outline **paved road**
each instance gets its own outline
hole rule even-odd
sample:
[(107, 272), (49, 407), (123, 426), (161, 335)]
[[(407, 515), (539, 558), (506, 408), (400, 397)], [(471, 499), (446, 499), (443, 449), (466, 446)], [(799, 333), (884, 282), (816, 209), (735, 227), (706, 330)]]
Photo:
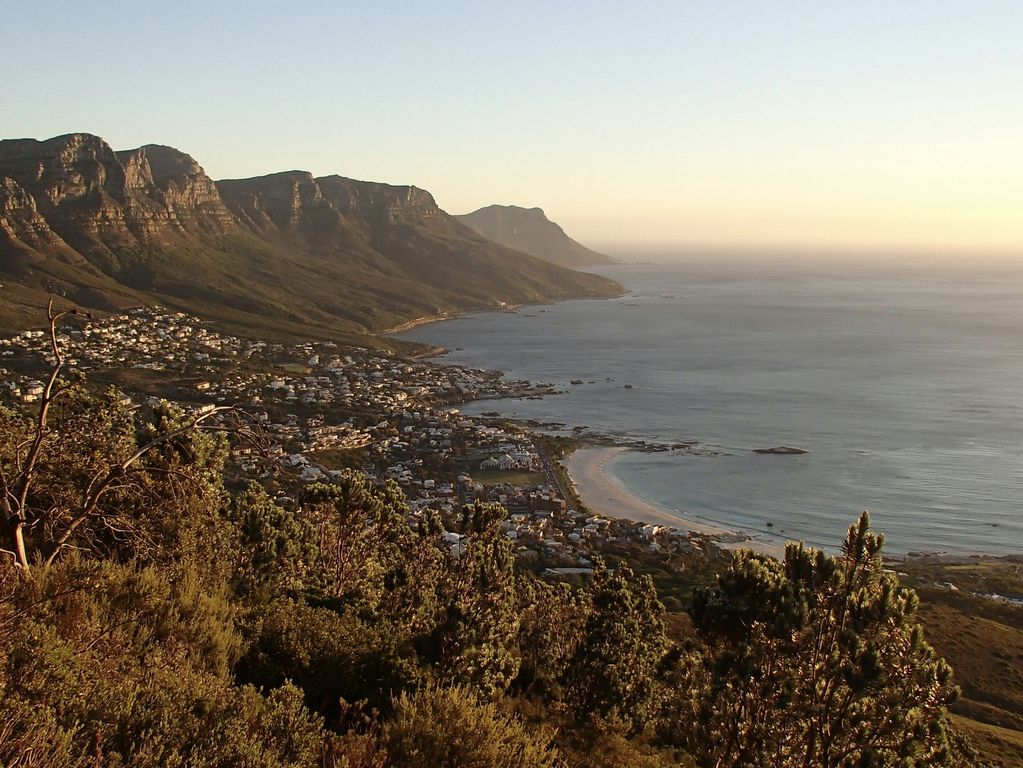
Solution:
[(541, 470), (544, 475), (547, 484), (555, 488), (562, 499), (567, 499), (568, 497), (563, 488), (558, 475), (555, 471), (551, 460), (547, 453), (541, 447), (534, 444), (540, 459), (541, 465)]

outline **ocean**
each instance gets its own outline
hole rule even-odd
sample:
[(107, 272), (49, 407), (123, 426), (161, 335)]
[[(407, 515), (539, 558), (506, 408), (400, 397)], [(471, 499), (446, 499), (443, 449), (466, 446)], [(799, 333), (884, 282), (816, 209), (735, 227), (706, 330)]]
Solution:
[[(508, 312), (483, 313), (418, 327), (401, 337), (450, 349), (446, 362), (504, 371), (508, 377), (550, 382), (566, 392), (540, 400), (477, 401), (461, 409), (580, 426), (625, 437), (660, 442), (697, 442), (703, 455), (627, 452), (610, 469), (635, 495), (688, 516), (773, 541), (798, 539), (833, 550), (862, 509), (870, 510), (874, 529), (885, 532), (888, 552), (1023, 554), (1023, 269), (886, 268), (882, 266), (723, 264), (693, 263), (620, 265), (594, 270), (620, 281), (631, 293), (619, 299), (571, 301)], [(752, 449), (791, 445), (809, 452), (801, 456), (760, 455)]]

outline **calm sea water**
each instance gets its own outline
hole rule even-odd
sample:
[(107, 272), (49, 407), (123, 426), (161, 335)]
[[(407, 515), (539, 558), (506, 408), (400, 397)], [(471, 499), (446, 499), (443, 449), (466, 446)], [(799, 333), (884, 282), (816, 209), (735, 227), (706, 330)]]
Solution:
[[(476, 403), (465, 409), (560, 422), (655, 441), (698, 441), (725, 456), (627, 453), (612, 466), (619, 479), (636, 494), (692, 517), (751, 532), (759, 538), (796, 538), (832, 549), (861, 510), (870, 509), (875, 529), (885, 531), (890, 552), (1023, 553), (1023, 270), (986, 272), (828, 268), (662, 264), (619, 266), (600, 270), (632, 290), (620, 300), (566, 302), (509, 313), (487, 313), (418, 328), (403, 337), (450, 348), (449, 362), (504, 370), (510, 377), (553, 382), (568, 392), (548, 399)], [(784, 445), (804, 448), (806, 456), (756, 455), (751, 449)]]

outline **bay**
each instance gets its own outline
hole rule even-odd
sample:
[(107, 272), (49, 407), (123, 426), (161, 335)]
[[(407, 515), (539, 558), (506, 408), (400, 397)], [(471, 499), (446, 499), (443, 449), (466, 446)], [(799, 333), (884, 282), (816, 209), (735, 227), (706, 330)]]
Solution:
[[(1023, 270), (829, 265), (686, 262), (614, 266), (598, 270), (622, 283), (631, 292), (618, 300), (578, 301), (475, 315), (416, 328), (401, 337), (449, 348), (448, 362), (501, 370), (510, 377), (552, 382), (566, 393), (541, 399), (471, 403), (465, 412), (497, 411), (518, 418), (556, 421), (633, 438), (664, 442), (698, 441), (711, 454), (627, 453), (611, 466), (618, 479), (639, 496), (689, 516), (770, 539), (799, 539), (832, 549), (861, 510), (870, 510), (874, 527), (886, 533), (889, 551), (1014, 554), (1023, 552)], [(808, 450), (805, 456), (759, 455), (752, 450), (785, 445)]]

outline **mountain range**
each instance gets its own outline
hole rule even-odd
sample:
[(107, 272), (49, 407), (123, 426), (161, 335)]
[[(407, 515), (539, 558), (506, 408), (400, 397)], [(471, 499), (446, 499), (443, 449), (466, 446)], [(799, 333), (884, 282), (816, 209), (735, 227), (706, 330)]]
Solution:
[(507, 247), (530, 254), (559, 265), (572, 268), (616, 263), (611, 257), (591, 250), (569, 237), (559, 225), (549, 220), (541, 208), (527, 208), (511, 205), (491, 205), (466, 214), (456, 215), (455, 218), (486, 238)]
[(49, 295), (91, 310), (114, 311), (130, 306), (157, 303), (199, 315), (235, 331), (269, 336), (333, 337), (378, 333), (411, 320), (467, 310), (578, 297), (604, 297), (620, 294), (620, 285), (602, 277), (573, 271), (488, 240), (440, 209), (431, 195), (423, 189), (290, 171), (249, 179), (213, 181), (192, 157), (174, 148), (154, 144), (117, 152), (98, 136), (78, 132), (45, 140), (0, 140), (0, 331), (37, 325)]

